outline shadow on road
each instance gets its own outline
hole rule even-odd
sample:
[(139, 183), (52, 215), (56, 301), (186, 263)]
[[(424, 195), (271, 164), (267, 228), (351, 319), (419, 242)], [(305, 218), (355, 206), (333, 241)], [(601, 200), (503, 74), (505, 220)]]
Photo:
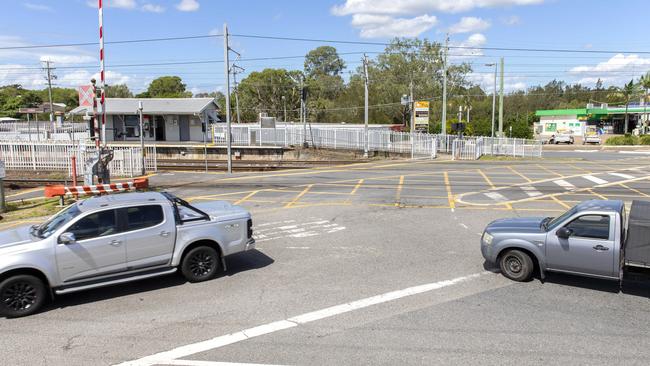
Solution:
[[(42, 312), (46, 312), (55, 309), (112, 299), (139, 293), (144, 293), (161, 289), (182, 285), (188, 283), (178, 272), (174, 274), (116, 285), (80, 292), (57, 296), (54, 301), (45, 307)], [(227, 270), (223, 272), (212, 281), (218, 281), (227, 276), (233, 276), (239, 273), (262, 268), (272, 264), (274, 260), (258, 250), (254, 250), (229, 256), (226, 259)]]

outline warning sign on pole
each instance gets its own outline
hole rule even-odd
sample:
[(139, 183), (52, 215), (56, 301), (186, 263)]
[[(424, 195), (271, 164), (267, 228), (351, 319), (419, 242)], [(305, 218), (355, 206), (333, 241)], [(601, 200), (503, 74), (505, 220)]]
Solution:
[(79, 100), (79, 106), (85, 106), (92, 107), (93, 105), (93, 101), (94, 95), (93, 86), (91, 85), (87, 85), (85, 86), (81, 86), (78, 88)]
[(414, 106), (415, 118), (415, 130), (428, 130), (429, 120), (429, 101), (416, 101)]

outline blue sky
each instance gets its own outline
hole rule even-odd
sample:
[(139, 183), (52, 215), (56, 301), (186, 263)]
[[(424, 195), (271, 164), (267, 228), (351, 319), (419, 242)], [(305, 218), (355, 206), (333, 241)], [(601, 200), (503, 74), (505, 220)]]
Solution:
[[(147, 0), (105, 0), (105, 36), (107, 41), (197, 35), (220, 33), (224, 23), (228, 23), (230, 33), (356, 41), (385, 42), (394, 36), (423, 37), (440, 41), (450, 31), (452, 45), (487, 47), (625, 51), (625, 53), (587, 53), (527, 52), (482, 50), (469, 51), (451, 50), (452, 62), (471, 62), (475, 71), (471, 80), (491, 88), (492, 69), (482, 65), (503, 56), (506, 60), (506, 88), (512, 90), (545, 83), (554, 78), (591, 85), (600, 77), (607, 84), (618, 84), (638, 77), (650, 69), (650, 48), (647, 41), (647, 0), (322, 0), (299, 1)], [(163, 75), (180, 75), (193, 92), (222, 90), (224, 82), (222, 62), (190, 65), (125, 67), (118, 65), (148, 63), (217, 60), (224, 59), (221, 37), (195, 40), (106, 45), (107, 83), (126, 83), (136, 92), (142, 91), (153, 78)], [(78, 0), (0, 0), (0, 48), (25, 45), (96, 42), (98, 23), (96, 1)], [(43, 72), (38, 69), (40, 60), (49, 59), (54, 61), (59, 86), (85, 85), (98, 69), (98, 47), (93, 45), (61, 48), (18, 49), (0, 49), (0, 84), (20, 83), (30, 88), (43, 88)], [(268, 67), (302, 68), (302, 55), (321, 44), (317, 42), (298, 42), (231, 37), (231, 46), (246, 58), (299, 56), (290, 59), (240, 62), (246, 73)], [(333, 44), (344, 56), (350, 71), (360, 64), (360, 53), (381, 51), (383, 46)]]

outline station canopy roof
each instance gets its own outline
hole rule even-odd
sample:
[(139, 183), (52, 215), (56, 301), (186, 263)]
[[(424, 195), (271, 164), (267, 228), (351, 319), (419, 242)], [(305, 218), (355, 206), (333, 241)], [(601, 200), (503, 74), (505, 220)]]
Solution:
[[(625, 106), (614, 106), (616, 107), (599, 108), (589, 108), (567, 109), (545, 110), (540, 110), (536, 111), (536, 116), (563, 116), (574, 115), (578, 117), (598, 117), (608, 115), (624, 114), (626, 109)], [(650, 107), (646, 107), (638, 105), (628, 106), (628, 113), (643, 113), (650, 112)]]
[[(106, 106), (106, 113), (110, 115), (117, 114), (137, 114), (140, 100), (142, 102), (143, 110), (143, 114), (176, 114), (183, 115), (201, 113), (208, 109), (220, 109), (213, 98), (106, 98), (105, 102)], [(83, 115), (87, 112), (92, 114), (92, 106), (80, 106), (69, 112), (74, 115)], [(101, 106), (98, 105), (98, 111), (101, 111)]]

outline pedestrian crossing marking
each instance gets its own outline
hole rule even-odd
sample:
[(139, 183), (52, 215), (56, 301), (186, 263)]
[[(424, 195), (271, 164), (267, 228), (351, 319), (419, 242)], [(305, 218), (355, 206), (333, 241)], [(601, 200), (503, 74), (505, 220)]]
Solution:
[(603, 184), (608, 183), (608, 181), (591, 175), (586, 175), (582, 177), (597, 184)]
[(556, 184), (559, 186), (568, 190), (571, 190), (576, 188), (576, 186), (563, 179), (558, 179), (560, 180), (555, 180), (552, 182)]

